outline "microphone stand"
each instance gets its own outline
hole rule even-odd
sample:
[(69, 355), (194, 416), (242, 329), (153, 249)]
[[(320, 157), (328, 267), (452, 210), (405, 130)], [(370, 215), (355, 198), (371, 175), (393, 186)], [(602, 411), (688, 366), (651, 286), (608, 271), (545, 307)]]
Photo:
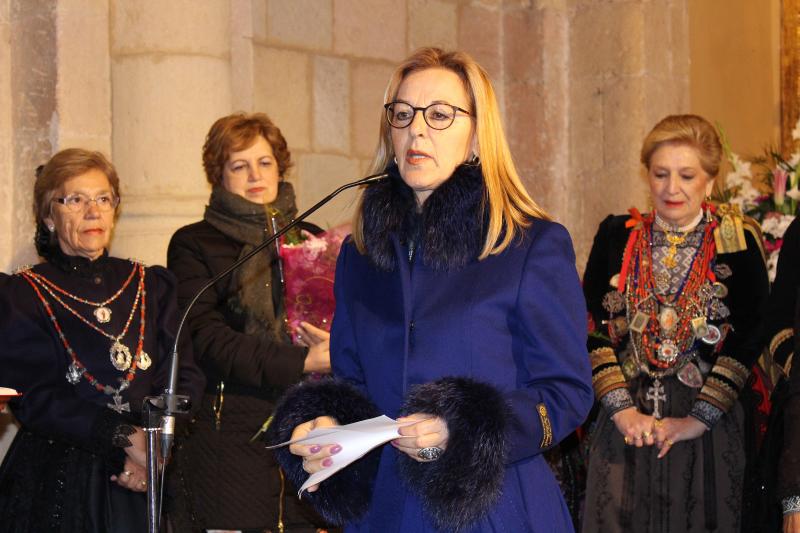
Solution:
[[(162, 395), (145, 398), (144, 421), (147, 440), (147, 495), (148, 533), (155, 533), (159, 532), (163, 494), (163, 469), (159, 477), (159, 456), (164, 467), (169, 459), (174, 438), (175, 415), (189, 412), (190, 402), (188, 396), (176, 394), (179, 363), (178, 344), (182, 330), (191, 309), (203, 293), (289, 231), (339, 194), (345, 190), (382, 180), (388, 177), (388, 173), (379, 173), (341, 186), (279, 230), (229, 267), (209, 280), (195, 295), (186, 308), (179, 323), (173, 348), (168, 383)], [(160, 433), (160, 448), (156, 437)]]

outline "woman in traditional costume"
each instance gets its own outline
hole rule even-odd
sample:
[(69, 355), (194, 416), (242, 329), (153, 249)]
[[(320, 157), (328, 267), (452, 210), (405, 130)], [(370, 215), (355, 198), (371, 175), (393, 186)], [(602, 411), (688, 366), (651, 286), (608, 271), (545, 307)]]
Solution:
[(743, 481), (745, 469), (745, 441), (742, 406), (737, 400), (760, 349), (757, 330), (768, 292), (768, 281), (758, 230), (746, 222), (730, 205), (715, 208), (704, 200), (710, 195), (719, 167), (722, 148), (714, 128), (703, 118), (692, 115), (667, 116), (645, 137), (640, 158), (646, 170), (653, 210), (644, 216), (633, 208), (628, 216), (610, 216), (602, 222), (593, 243), (584, 278), (584, 291), (595, 329), (589, 340), (595, 394), (601, 406), (590, 442), (588, 483), (583, 532), (661, 532), (740, 531)]
[[(4, 280), (0, 293), (0, 365), (3, 385), (23, 393), (8, 404), (21, 426), (0, 468), (0, 532), (75, 531), (139, 533), (147, 529), (145, 450), (145, 436), (141, 427), (143, 398), (161, 393), (167, 384), (178, 318), (175, 279), (166, 269), (108, 256), (108, 248), (120, 197), (119, 180), (112, 164), (101, 153), (69, 148), (56, 154), (38, 173), (34, 188), (37, 251), (45, 262), (22, 269)], [(205, 381), (194, 363), (189, 345), (182, 348), (178, 392), (198, 400)]]

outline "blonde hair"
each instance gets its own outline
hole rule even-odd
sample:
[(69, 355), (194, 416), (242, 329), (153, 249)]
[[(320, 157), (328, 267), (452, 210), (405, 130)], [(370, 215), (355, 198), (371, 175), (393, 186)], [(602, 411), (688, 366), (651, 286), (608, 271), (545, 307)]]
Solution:
[[(419, 49), (398, 66), (391, 78), (384, 95), (384, 104), (395, 99), (401, 83), (412, 73), (433, 68), (442, 68), (454, 72), (461, 80), (470, 101), (471, 110), (476, 123), (476, 133), (482, 171), (488, 198), (488, 228), (479, 259), (502, 252), (514, 239), (521, 229), (529, 226), (531, 218), (550, 219), (544, 210), (540, 208), (527, 192), (516, 170), (501, 123), (499, 111), (493, 87), (485, 70), (467, 53), (459, 51), (446, 52), (438, 48), (429, 47)], [(394, 158), (390, 127), (381, 112), (379, 144), (372, 164), (372, 173), (382, 172)], [(353, 238), (357, 248), (362, 253), (366, 252), (363, 230), (363, 193), (359, 200), (353, 226)]]
[(722, 146), (716, 130), (707, 120), (697, 115), (685, 114), (683, 115), (670, 115), (658, 122), (648, 134), (643, 142), (640, 158), (643, 165), (649, 170), (652, 157), (656, 150), (665, 145), (686, 145), (695, 149), (702, 168), (712, 179), (718, 175), (722, 154)]

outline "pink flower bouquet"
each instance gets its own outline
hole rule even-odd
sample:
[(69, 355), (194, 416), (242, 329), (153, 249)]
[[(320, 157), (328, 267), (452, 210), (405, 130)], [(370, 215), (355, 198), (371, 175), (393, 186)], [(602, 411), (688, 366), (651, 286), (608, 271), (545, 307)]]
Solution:
[(294, 340), (299, 323), (305, 321), (329, 332), (335, 306), (333, 287), (337, 257), (344, 238), (350, 234), (350, 225), (346, 224), (331, 229), (317, 236), (312, 235), (304, 232), (305, 240), (295, 244), (282, 243), (281, 248), (285, 285), (285, 301), (288, 331)]

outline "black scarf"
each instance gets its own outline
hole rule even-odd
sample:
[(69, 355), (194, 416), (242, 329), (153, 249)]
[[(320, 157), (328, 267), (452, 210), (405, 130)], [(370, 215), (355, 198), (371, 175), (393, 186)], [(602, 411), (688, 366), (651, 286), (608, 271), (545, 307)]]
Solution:
[(489, 203), (480, 165), (463, 164), (456, 168), (452, 176), (433, 191), (419, 210), (413, 190), (404, 183), (395, 164), (391, 164), (386, 170), (390, 175), (389, 179), (372, 184), (366, 189), (362, 206), (363, 231), (367, 253), (373, 263), (380, 269), (390, 271), (394, 269), (396, 257), (390, 236), (396, 235), (402, 244), (407, 245), (413, 241), (425, 265), (439, 271), (455, 270), (478, 258), (483, 246), (487, 224), (485, 207)]
[[(219, 231), (243, 245), (238, 258), (243, 257), (273, 234), (271, 219), (276, 217), (278, 227), (282, 226), (296, 215), (295, 197), (292, 185), (286, 182), (279, 182), (277, 199), (269, 204), (260, 204), (252, 202), (219, 186), (213, 188), (209, 204), (205, 210), (204, 219)], [(277, 259), (276, 248), (272, 245), (267, 248), (244, 264), (232, 274), (232, 285), (238, 292), (238, 303), (245, 311), (246, 316), (245, 333), (254, 334), (268, 332), (277, 340), (283, 340), (283, 320), (278, 318), (272, 291), (268, 285), (273, 283), (272, 266)]]

